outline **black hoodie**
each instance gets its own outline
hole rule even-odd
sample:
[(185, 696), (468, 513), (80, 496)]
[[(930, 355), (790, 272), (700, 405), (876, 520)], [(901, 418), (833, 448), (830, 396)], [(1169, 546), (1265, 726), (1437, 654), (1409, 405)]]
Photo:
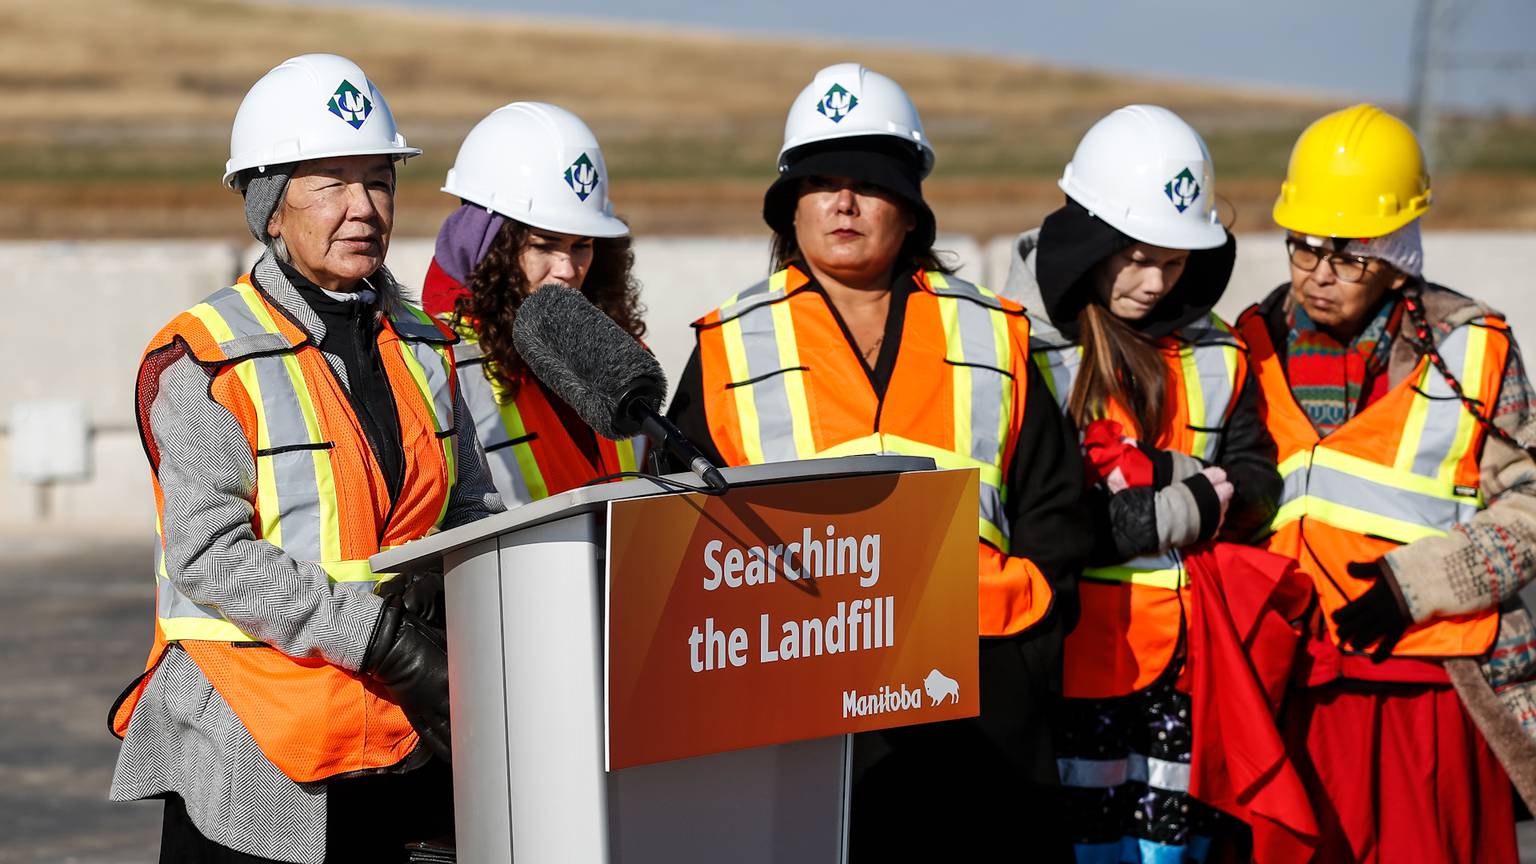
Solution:
[[(1070, 198), (1065, 206), (1047, 216), (1040, 230), (1035, 277), (1050, 321), (1067, 338), (1076, 342), (1078, 316), (1094, 294), (1093, 271), (1098, 263), (1134, 244), (1135, 240), (1094, 216)], [(1150, 338), (1160, 338), (1210, 314), (1223, 294), (1234, 266), (1236, 242), (1230, 232), (1224, 245), (1213, 249), (1191, 251), (1184, 269), (1173, 289), (1141, 320), (1127, 323)]]

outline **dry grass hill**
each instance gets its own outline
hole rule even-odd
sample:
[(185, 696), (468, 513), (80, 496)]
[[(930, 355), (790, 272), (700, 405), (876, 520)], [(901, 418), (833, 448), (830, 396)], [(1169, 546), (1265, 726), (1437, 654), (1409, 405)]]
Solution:
[[(585, 117), (605, 143), (618, 207), (640, 233), (756, 233), (761, 190), (770, 178), (785, 108), (816, 68), (852, 58), (900, 79), (917, 101), (938, 151), (938, 167), (927, 187), (944, 230), (988, 235), (1032, 225), (1060, 200), (1053, 180), (1092, 119), (1121, 104), (1147, 100), (1175, 108), (1205, 133), (1215, 155), (1222, 194), (1232, 202), (1239, 230), (1263, 230), (1290, 143), (1307, 121), (1337, 104), (1305, 95), (1174, 84), (977, 57), (821, 42), (760, 40), (577, 23), (221, 0), (9, 0), (0, 10), (0, 145), (9, 156), (0, 166), (0, 237), (241, 237), (245, 231), (236, 201), (217, 185), (234, 110), (249, 84), (284, 57), (308, 51), (332, 51), (353, 57), (378, 81), (408, 138), (428, 152), (403, 170), (399, 233), (429, 236), (453, 202), (436, 191), (460, 138), (479, 117), (508, 100), (537, 99), (563, 104)], [(1536, 120), (1467, 121), (1457, 127), (1452, 169), (1438, 171), (1436, 225), (1465, 227), (1536, 227)]]

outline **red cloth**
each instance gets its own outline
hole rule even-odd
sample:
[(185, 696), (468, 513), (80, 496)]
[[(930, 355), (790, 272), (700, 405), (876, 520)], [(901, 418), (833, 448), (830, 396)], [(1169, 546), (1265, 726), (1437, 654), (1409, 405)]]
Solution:
[(1518, 857), (1511, 786), (1506, 773), (1465, 711), (1455, 690), (1447, 685), (1381, 685), (1342, 681), (1330, 686), (1293, 691), (1287, 708), (1286, 737), (1311, 798), (1322, 831), (1317, 862), (1356, 861), (1371, 864), (1402, 862), (1477, 862), (1481, 864), (1513, 864)]
[(423, 284), (423, 309), (429, 314), (435, 316), (453, 311), (456, 299), (468, 293), (465, 287), (442, 270), (435, 257), (431, 262)]
[(1300, 633), (1289, 623), (1302, 615), (1310, 601), (1311, 583), (1292, 560), (1250, 547), (1218, 542), (1187, 551), (1184, 560), (1191, 579), (1188, 660), (1192, 706), (1191, 796), (1248, 822), (1253, 834), (1253, 859), (1260, 863), (1305, 861), (1316, 845), (1318, 830), (1305, 787), (1291, 760), (1276, 720), (1291, 672)]
[(1153, 481), (1153, 462), (1139, 447), (1135, 438), (1128, 435), (1119, 422), (1105, 419), (1091, 421), (1084, 429), (1082, 445), (1085, 471), (1089, 485), (1103, 484), (1113, 493), (1127, 488), (1149, 486)]

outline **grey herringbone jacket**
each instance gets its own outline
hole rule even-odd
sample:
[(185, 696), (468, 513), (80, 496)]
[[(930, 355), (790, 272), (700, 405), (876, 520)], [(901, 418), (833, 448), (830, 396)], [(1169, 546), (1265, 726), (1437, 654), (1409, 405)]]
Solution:
[[(245, 433), (234, 416), (209, 396), (209, 375), (187, 356), (163, 369), (146, 427), (159, 449), (158, 477), (164, 494), (165, 567), (171, 581), (188, 599), (217, 608), (235, 622), (260, 622), (259, 632), (275, 648), (295, 657), (317, 657), (352, 671), (360, 666), (383, 600), (373, 594), (331, 590), (318, 564), (296, 560), (252, 533), (256, 468)], [(185, 800), (188, 814), (199, 831), (215, 843), (249, 854), (293, 862), (321, 862), (326, 854), (326, 785), (295, 783), (268, 761), (233, 711), (186, 653), (172, 646), (153, 671), (124, 737), (110, 792), (111, 800), (133, 800), (174, 792)], [(449, 529), (503, 510), (461, 397), (454, 404), (454, 422), (458, 429), (458, 479), (442, 526)], [(269, 256), (255, 266), (252, 278), (321, 345), (325, 327)], [(403, 303), (393, 279), (383, 269), (371, 281), (383, 291), (379, 303)], [(331, 353), (324, 355), (344, 386), (348, 386), (345, 366)]]

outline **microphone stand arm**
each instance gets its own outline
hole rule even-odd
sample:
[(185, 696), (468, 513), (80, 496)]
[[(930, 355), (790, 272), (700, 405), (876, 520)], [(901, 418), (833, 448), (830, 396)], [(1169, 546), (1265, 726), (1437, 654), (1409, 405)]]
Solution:
[(638, 400), (629, 407), (631, 416), (640, 421), (641, 432), (664, 449), (675, 459), (688, 466), (691, 471), (702, 479), (709, 488), (722, 493), (731, 488), (721, 473), (672, 422), (642, 401)]

